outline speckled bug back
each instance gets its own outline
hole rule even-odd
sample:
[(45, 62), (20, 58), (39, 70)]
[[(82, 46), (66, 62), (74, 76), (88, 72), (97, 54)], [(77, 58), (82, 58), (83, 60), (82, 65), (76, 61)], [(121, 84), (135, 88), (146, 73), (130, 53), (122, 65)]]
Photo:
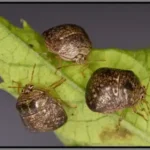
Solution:
[(44, 31), (42, 35), (44, 36), (46, 45), (49, 51), (50, 51), (58, 55), (63, 59), (67, 61), (72, 61), (78, 63), (84, 63), (84, 62), (92, 47), (92, 44), (87, 34), (83, 28), (74, 24), (65, 24), (57, 26), (56, 26)]
[(35, 88), (33, 85), (27, 84), (23, 89), (21, 94), (18, 98), (17, 104), (16, 105), (17, 109), (19, 112), (21, 117), (24, 124), (30, 131), (35, 132), (40, 132), (51, 131), (55, 130), (65, 124), (67, 120), (67, 115), (65, 111), (61, 105), (57, 102), (57, 99), (55, 99), (45, 91), (40, 89)]
[(100, 68), (95, 71), (88, 82), (86, 89), (86, 102), (89, 108), (93, 111), (103, 113), (111, 113), (124, 108), (131, 107), (138, 103), (140, 100), (144, 99), (146, 95), (146, 91), (144, 87), (141, 84), (138, 78), (132, 71), (109, 68)]

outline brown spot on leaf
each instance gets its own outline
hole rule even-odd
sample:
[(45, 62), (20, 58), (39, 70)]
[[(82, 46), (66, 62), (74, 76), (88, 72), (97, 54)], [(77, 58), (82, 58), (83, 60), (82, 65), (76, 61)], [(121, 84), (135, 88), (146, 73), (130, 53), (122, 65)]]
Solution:
[(34, 46), (31, 44), (29, 44), (29, 47), (33, 48)]
[(128, 130), (124, 128), (119, 128), (121, 129), (117, 130), (114, 128), (115, 129), (111, 128), (113, 129), (109, 128), (104, 128), (104, 130), (99, 134), (99, 138), (103, 141), (112, 140), (117, 140), (115, 139), (122, 140), (127, 139), (132, 137), (132, 133)]

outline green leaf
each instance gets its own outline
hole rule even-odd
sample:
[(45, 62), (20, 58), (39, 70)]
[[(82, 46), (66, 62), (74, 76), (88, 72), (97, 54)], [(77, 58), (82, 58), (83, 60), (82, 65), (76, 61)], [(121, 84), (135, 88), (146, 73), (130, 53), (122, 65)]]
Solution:
[[(119, 145), (146, 146), (150, 145), (150, 126), (149, 121), (145, 121), (142, 117), (137, 114), (133, 113), (132, 109), (126, 109), (127, 114), (121, 123), (121, 129), (118, 131), (115, 130), (118, 122), (120, 112), (107, 115), (93, 112), (89, 110), (85, 102), (85, 90), (86, 84), (92, 73), (97, 69), (101, 67), (111, 67), (132, 70), (140, 79), (143, 85), (147, 85), (150, 74), (150, 53), (149, 49), (145, 49), (133, 51), (116, 49), (93, 49), (88, 58), (88, 61), (93, 61), (85, 71), (85, 76), (84, 78), (81, 71), (84, 65), (79, 65), (63, 68), (55, 73), (58, 60), (54, 55), (48, 52), (44, 44), (43, 38), (28, 25), (26, 21), (22, 20), (23, 28), (19, 28), (13, 25), (1, 16), (0, 19), (0, 75), (4, 81), (0, 84), (0, 88), (8, 92), (17, 98), (18, 93), (16, 88), (7, 88), (10, 86), (15, 86), (12, 80), (20, 82), (24, 85), (30, 82), (33, 65), (36, 64), (36, 66), (33, 80), (33, 84), (41, 86), (47, 87), (62, 77), (64, 77), (68, 80), (55, 90), (62, 99), (69, 104), (77, 105), (77, 108), (71, 108), (65, 107), (68, 117), (68, 122), (62, 127), (55, 131), (56, 134), (66, 146), (88, 146)], [(62, 61), (62, 65), (73, 64), (70, 62)], [(96, 61), (94, 60), (106, 60), (104, 61)], [(147, 94), (150, 94), (149, 88)], [(147, 96), (147, 100), (149, 101), (149, 96)]]

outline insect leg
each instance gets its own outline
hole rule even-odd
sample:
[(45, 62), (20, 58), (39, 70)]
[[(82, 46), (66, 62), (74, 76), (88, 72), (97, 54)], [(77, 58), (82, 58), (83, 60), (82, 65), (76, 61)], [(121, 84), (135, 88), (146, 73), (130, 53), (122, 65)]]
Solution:
[[(141, 107), (141, 105), (145, 104), (146, 105), (146, 108), (142, 108), (139, 110), (144, 111), (148, 117), (150, 113), (150, 107), (149, 107), (148, 101), (145, 100), (144, 99), (140, 101), (141, 104), (140, 107)], [(146, 109), (146, 108), (148, 108)]]
[[(150, 108), (147, 100), (146, 101), (145, 99), (141, 101), (144, 102), (146, 104), (149, 114), (150, 112)], [(150, 76), (147, 84), (147, 85), (145, 89), (146, 91), (146, 95), (150, 96), (147, 94), (147, 92), (150, 82)]]
[(8, 88), (17, 88), (18, 91), (18, 94), (22, 93), (20, 92), (20, 88), (23, 88), (21, 83), (13, 80), (11, 81), (17, 84), (17, 87), (15, 86), (8, 86)]
[(63, 68), (74, 66), (80, 65), (81, 64), (76, 64), (75, 63), (71, 64), (62, 66), (56, 68), (56, 72), (54, 73), (57, 73), (57, 71)]
[(83, 77), (84, 79), (85, 77), (85, 75), (84, 71), (88, 68), (89, 64), (87, 63), (85, 63), (83, 67), (81, 69), (81, 73)]
[(126, 108), (124, 111), (123, 109), (118, 120), (118, 122), (116, 126), (116, 131), (118, 131), (119, 130), (121, 125), (121, 121), (125, 118), (128, 111)]
[(145, 117), (142, 113), (138, 112), (135, 106), (132, 107), (132, 108), (135, 113), (139, 115), (147, 121), (149, 120), (146, 118)]
[(55, 58), (56, 57), (57, 60), (58, 58), (58, 67), (56, 67), (55, 75), (56, 73), (57, 75), (57, 71), (62, 67), (62, 59), (58, 56), (56, 54)]
[[(55, 89), (55, 88), (59, 86), (64, 82), (67, 80), (63, 78), (61, 78), (61, 79), (57, 81), (50, 85), (50, 89), (51, 87), (54, 91)], [(63, 100), (59, 98), (60, 99), (56, 99), (62, 104), (63, 104), (68, 107), (75, 108), (78, 106), (68, 104), (68, 103)], [(57, 94), (56, 92), (55, 94)]]
[(61, 78), (61, 79), (57, 81), (50, 85), (50, 88), (54, 89), (59, 86), (64, 82), (67, 80), (65, 78)]
[(87, 61), (82, 65), (84, 65), (81, 69), (82, 71), (81, 72), (83, 77), (85, 78), (85, 76), (84, 72), (88, 67), (90, 63), (95, 63), (101, 61), (106, 61), (104, 60), (96, 60), (94, 61)]
[(62, 104), (68, 107), (73, 108), (78, 108), (76, 107), (78, 106), (69, 104), (63, 100), (59, 98), (58, 101)]
[(145, 103), (150, 114), (150, 109), (148, 101), (144, 100), (141, 101), (144, 103)]

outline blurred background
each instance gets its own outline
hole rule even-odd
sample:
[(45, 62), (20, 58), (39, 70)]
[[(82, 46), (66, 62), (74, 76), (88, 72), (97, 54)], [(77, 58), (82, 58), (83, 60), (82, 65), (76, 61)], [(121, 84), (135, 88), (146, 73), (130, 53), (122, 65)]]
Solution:
[[(79, 3), (73, 4), (57, 3), (44, 3), (26, 4), (0, 3), (0, 16), (3, 16), (15, 25), (21, 27), (20, 20), (22, 18), (26, 20), (37, 32), (41, 33), (45, 30), (49, 28), (60, 24), (67, 23), (71, 23), (76, 24), (82, 26), (86, 30), (90, 37), (93, 43), (94, 48), (111, 48), (132, 49), (148, 48), (150, 45), (150, 4), (111, 4), (107, 3), (103, 4), (102, 3), (90, 4)], [(53, 132), (43, 133), (31, 133), (26, 130), (23, 125), (16, 109), (16, 100), (10, 95), (4, 91), (0, 91), (0, 95), (1, 99), (0, 104), (0, 116), (1, 120), (0, 127), (0, 146), (64, 146), (56, 137)]]

